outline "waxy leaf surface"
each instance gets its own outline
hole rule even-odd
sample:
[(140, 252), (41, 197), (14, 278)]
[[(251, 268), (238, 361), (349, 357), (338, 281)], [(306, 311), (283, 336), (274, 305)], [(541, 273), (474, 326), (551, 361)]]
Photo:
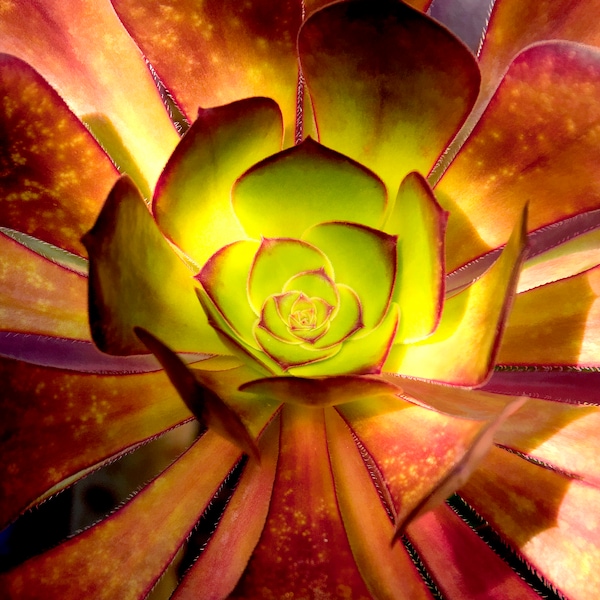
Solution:
[(485, 274), (468, 288), (446, 300), (440, 323), (434, 334), (422, 342), (394, 345), (384, 370), (425, 379), (466, 386), (474, 386), (484, 382), (489, 375), (498, 349), (499, 340), (507, 317), (514, 292), (525, 245), (525, 226), (527, 211), (525, 210), (511, 237), (498, 260)]
[(411, 342), (424, 338), (434, 331), (440, 319), (444, 293), (444, 239), (447, 216), (436, 201), (431, 189), (422, 176), (416, 173), (410, 173), (401, 184), (395, 203), (384, 229), (388, 233), (398, 235), (397, 254), (398, 273), (392, 298), (400, 305), (401, 317), (399, 331), (395, 341)]
[(344, 341), (364, 327), (362, 305), (359, 298), (353, 290), (347, 286), (341, 284), (336, 286), (338, 292), (339, 298), (337, 309), (328, 324), (328, 328), (324, 335), (315, 341), (313, 345), (319, 348), (326, 348)]
[[(519, 278), (518, 293), (552, 282), (578, 274), (597, 266), (600, 249), (600, 226), (582, 233), (578, 232), (571, 238), (549, 246), (533, 257), (525, 261)], [(584, 213), (581, 217), (584, 225), (584, 217), (592, 215), (600, 217), (600, 211), (592, 211), (592, 213)]]
[[(575, 275), (597, 266), (600, 247), (600, 208), (572, 216), (529, 233), (528, 238), (528, 249), (519, 278), (517, 293), (521, 292)], [(490, 267), (501, 252), (501, 248), (497, 248), (471, 261), (459, 269), (448, 273), (446, 280), (446, 293), (451, 296), (463, 289), (480, 276)]]
[(241, 240), (224, 247), (214, 254), (204, 266), (196, 278), (202, 285), (212, 304), (235, 332), (239, 336), (247, 343), (257, 346), (251, 334), (258, 317), (258, 313), (251, 306), (248, 295), (248, 279), (260, 243), (252, 240)]
[[(386, 375), (386, 380), (396, 384), (402, 388), (404, 397), (411, 402), (443, 414), (470, 419), (489, 420), (502, 411), (512, 398), (505, 395), (485, 393), (478, 390), (465, 389), (461, 387), (441, 385), (405, 377), (392, 376)], [(514, 396), (520, 396), (517, 392)]]
[(270, 357), (285, 371), (297, 366), (301, 367), (325, 360), (336, 354), (341, 350), (340, 346), (335, 346), (327, 348), (315, 348), (308, 344), (302, 345), (297, 345), (282, 341), (261, 327), (256, 327), (254, 332), (255, 337), (263, 351)]
[(287, 302), (287, 295), (300, 293), (309, 298), (318, 298), (335, 309), (339, 302), (339, 293), (333, 281), (327, 276), (323, 270), (318, 271), (308, 271), (291, 278), (284, 286), (284, 293), (279, 310), (283, 309), (283, 301)]
[(115, 184), (96, 223), (84, 240), (90, 255), (90, 324), (95, 342), (101, 350), (114, 354), (137, 354), (146, 352), (146, 348), (133, 333), (133, 327), (137, 326), (145, 328), (179, 351), (191, 351), (222, 354), (224, 348), (209, 325), (195, 297), (193, 276), (159, 231), (138, 191), (129, 178), (123, 177)]
[(201, 288), (196, 290), (197, 296), (204, 311), (207, 316), (209, 324), (215, 331), (227, 350), (226, 354), (231, 355), (242, 361), (249, 367), (256, 370), (264, 376), (283, 373), (281, 367), (263, 352), (255, 341), (251, 344), (238, 335), (214, 304), (205, 290)]
[(200, 3), (190, 0), (169, 0), (160, 4), (152, 3), (141, 5), (135, 0), (112, 0), (115, 10), (187, 117), (191, 122), (199, 106), (211, 107), (253, 96), (267, 96), (274, 99), (282, 109), (286, 126), (286, 137), (289, 143), (293, 142), (296, 105), (296, 87), (298, 74), (295, 47), (296, 34), (301, 22), (301, 2), (297, 0), (283, 0), (274, 7), (270, 0), (257, 0), (241, 3), (236, 0), (210, 0)]
[(460, 42), (445, 29), (402, 2), (387, 1), (374, 3), (363, 0), (356, 1), (335, 3), (313, 14), (304, 24), (299, 35), (299, 54), (315, 114), (320, 142), (362, 163), (380, 176), (391, 194), (395, 194), (399, 184), (406, 174), (415, 170), (427, 175), (473, 106), (478, 91), (479, 75), (474, 57)]
[(258, 460), (259, 456), (255, 442), (237, 413), (228, 406), (220, 397), (207, 387), (203, 386), (192, 370), (190, 370), (180, 357), (164, 344), (145, 330), (136, 327), (134, 331), (137, 336), (144, 344), (159, 360), (171, 382), (190, 411), (197, 419), (201, 427), (207, 427), (238, 446), (249, 455)]
[[(337, 505), (327, 448), (323, 410), (289, 404), (284, 406), (281, 416), (280, 453), (272, 499), (265, 528), (244, 575), (230, 598), (242, 598), (255, 597), (259, 594), (279, 598), (289, 592), (290, 582), (294, 582), (294, 592), (300, 597), (336, 597), (340, 586), (349, 587), (358, 598), (368, 598), (368, 594), (357, 570), (343, 526)], [(272, 556), (277, 556), (275, 563)]]
[(513, 308), (509, 316), (497, 360), (499, 364), (518, 365), (551, 365), (600, 367), (600, 265), (578, 275), (542, 286), (517, 295)]
[[(4, 4), (0, 21), (0, 51), (16, 55), (34, 67), (59, 93), (79, 118), (92, 113), (108, 119), (120, 137), (117, 143), (126, 147), (137, 163), (148, 186), (153, 187), (160, 172), (178, 140), (178, 136), (164, 107), (144, 58), (135, 44), (123, 29), (109, 2), (93, 0), (66, 3), (62, 0), (33, 0), (25, 2), (11, 2)], [(108, 147), (113, 140), (102, 140)]]
[(593, 370), (563, 369), (559, 367), (555, 369), (514, 369), (510, 368), (495, 371), (489, 381), (482, 389), (496, 393), (517, 396), (523, 395), (557, 401), (578, 404), (598, 404), (597, 390), (600, 383), (600, 371)]
[(483, 598), (491, 600), (537, 600), (540, 596), (525, 582), (463, 521), (448, 506), (442, 505), (419, 518), (414, 524), (408, 526), (407, 535), (444, 597), (451, 598)]
[(526, 398), (517, 398), (508, 404), (479, 430), (476, 437), (470, 442), (466, 451), (435, 485), (431, 491), (424, 497), (419, 502), (404, 518), (396, 523), (396, 537), (400, 537), (404, 532), (407, 525), (441, 504), (444, 500), (454, 493), (457, 489), (468, 481), (474, 471), (489, 452), (493, 446), (495, 434), (508, 417), (518, 411), (528, 399)]
[(275, 400), (316, 407), (334, 406), (368, 398), (375, 398), (381, 396), (399, 394), (402, 390), (392, 383), (375, 377), (346, 375), (334, 377), (314, 378), (284, 377), (259, 379), (245, 384), (240, 387), (241, 391), (271, 398)]
[(0, 233), (0, 330), (4, 330), (79, 339), (90, 339), (87, 312), (87, 279), (83, 276), (68, 270), (40, 256), (8, 237)]
[[(81, 598), (81, 594), (99, 599), (113, 599), (134, 600), (148, 593), (186, 539), (221, 483), (240, 457), (240, 451), (236, 446), (213, 433), (208, 432), (181, 457), (125, 505), (101, 523), (83, 532), (57, 547), (24, 563), (6, 575), (0, 575), (0, 583), (12, 598), (36, 598), (49, 595), (58, 595), (66, 599)], [(205, 470), (202, 477), (188, 477), (189, 472), (209, 463), (211, 468)], [(145, 552), (147, 547), (152, 547), (152, 553)]]
[(397, 305), (392, 304), (384, 318), (378, 326), (365, 335), (358, 335), (352, 336), (343, 343), (338, 346), (340, 351), (326, 361), (295, 367), (289, 371), (291, 375), (302, 377), (326, 377), (336, 375), (352, 374), (359, 375), (375, 375), (380, 373), (390, 351), (398, 327), (399, 313)]
[(447, 270), (451, 271), (472, 259), (502, 244), (511, 229), (525, 199), (530, 203), (529, 231), (554, 223), (600, 206), (600, 177), (597, 166), (600, 155), (598, 140), (600, 127), (600, 50), (565, 42), (553, 42), (532, 47), (523, 52), (513, 63), (476, 127), (434, 190), (440, 203), (450, 213), (447, 236)]
[[(81, 373), (113, 375), (126, 374), (140, 374), (154, 372), (160, 370), (160, 364), (152, 355), (146, 354), (130, 356), (119, 356), (111, 355), (101, 352), (91, 340), (80, 340), (71, 338), (10, 331), (0, 332), (0, 355), (17, 360), (21, 360), (33, 365), (48, 367)], [(205, 354), (186, 353), (183, 358), (187, 362), (195, 362), (206, 358)]]
[(76, 373), (41, 367), (0, 358), (0, 382), (3, 393), (3, 402), (0, 408), (1, 415), (0, 482), (0, 519), (4, 525), (40, 496), (65, 479), (81, 472), (191, 417), (164, 373), (109, 376)]
[(258, 316), (263, 304), (269, 296), (283, 292), (288, 281), (296, 275), (310, 271), (323, 271), (328, 277), (333, 278), (333, 268), (327, 256), (316, 246), (297, 239), (275, 238), (262, 239), (249, 275), (248, 284), (248, 296), (251, 303)]
[(311, 228), (304, 234), (303, 239), (321, 250), (331, 262), (335, 283), (346, 285), (357, 294), (362, 308), (362, 318), (366, 332), (378, 325), (389, 307), (396, 276), (396, 238), (374, 229), (348, 223), (324, 223)]
[(377, 466), (391, 496), (396, 524), (403, 523), (412, 510), (429, 494), (463, 456), (482, 428), (484, 422), (447, 416), (413, 405), (398, 397), (370, 399), (345, 405), (338, 409)]
[(599, 575), (594, 566), (600, 558), (599, 533), (599, 521), (600, 492), (597, 487), (527, 461), (516, 455), (495, 447), (459, 493), (496, 531), (501, 531), (504, 540), (512, 547), (518, 549), (532, 567), (546, 579), (559, 584), (559, 591), (568, 597), (578, 600), (589, 598), (589, 594), (600, 589)]
[(250, 98), (226, 106), (200, 110), (197, 119), (172, 154), (158, 182), (153, 202), (153, 213), (163, 233), (177, 245), (201, 267), (213, 253), (227, 244), (246, 237), (231, 208), (231, 188), (238, 177), (247, 169), (267, 156), (280, 150), (282, 137), (281, 113), (273, 101), (266, 98)]
[(188, 571), (172, 596), (173, 600), (197, 600), (199, 594), (205, 594), (209, 591), (212, 597), (229, 597), (244, 570), (264, 527), (273, 488), (278, 458), (279, 442), (279, 421), (275, 420), (263, 434), (259, 447), (261, 459), (259, 463), (253, 460), (248, 462), (232, 497), (227, 504), (227, 509), (218, 524), (217, 528), (199, 557)]
[(250, 368), (237, 358), (230, 356), (216, 356), (207, 360), (191, 365), (191, 369), (200, 383), (220, 397), (239, 417), (249, 431), (253, 431), (255, 416), (258, 409), (266, 411), (271, 415), (275, 413), (281, 404), (281, 400), (262, 397), (258, 404), (253, 396), (240, 391), (244, 385), (254, 380), (261, 378), (261, 373)]
[(541, 0), (537, 2), (522, 2), (518, 0), (495, 0), (479, 56), (479, 62), (482, 73), (483, 98), (488, 97), (498, 83), (514, 57), (523, 49), (533, 43), (546, 40), (568, 40), (600, 47), (600, 33), (594, 20), (589, 17), (600, 12), (600, 2), (596, 0)]
[(598, 464), (596, 447), (590, 440), (595, 439), (600, 425), (600, 406), (580, 406), (559, 402), (530, 398), (514, 417), (509, 418), (496, 435), (496, 443), (539, 461), (551, 468), (564, 472), (598, 487), (600, 483), (600, 468)]
[(234, 210), (248, 236), (258, 239), (262, 236), (299, 238), (310, 226), (329, 221), (344, 221), (358, 223), (377, 228), (381, 223), (386, 205), (386, 191), (381, 181), (371, 172), (348, 158), (326, 148), (309, 138), (293, 148), (271, 157), (253, 167), (241, 177), (234, 188), (232, 197)]
[(378, 598), (393, 598), (400, 589), (412, 599), (430, 599), (430, 593), (408, 554), (401, 544), (392, 545), (390, 541), (394, 534), (393, 519), (395, 515), (393, 506), (385, 506), (374, 484), (372, 466), (368, 468), (347, 425), (336, 411), (328, 410), (326, 414), (327, 436), (328, 446), (336, 490), (337, 499), (347, 535), (359, 570), (372, 596)]
[(3, 99), (0, 109), (0, 225), (26, 233), (79, 255), (86, 255), (80, 238), (92, 225), (118, 173), (105, 153), (56, 92), (27, 64), (12, 56), (0, 55), (0, 95)]

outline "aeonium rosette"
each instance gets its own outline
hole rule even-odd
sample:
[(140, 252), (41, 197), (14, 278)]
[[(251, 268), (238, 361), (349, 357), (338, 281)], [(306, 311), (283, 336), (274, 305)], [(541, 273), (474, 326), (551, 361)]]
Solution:
[[(196, 379), (227, 402), (241, 390), (277, 400), (323, 405), (341, 404), (381, 392), (398, 393), (398, 382), (378, 374), (401, 369), (411, 375), (415, 364), (424, 365), (418, 344), (431, 338), (438, 327), (444, 303), (444, 241), (447, 213), (440, 207), (426, 179), (415, 171), (407, 174), (394, 194), (376, 173), (351, 158), (309, 138), (281, 151), (283, 128), (281, 110), (271, 99), (256, 97), (201, 111), (173, 154), (158, 181), (150, 212), (133, 182), (123, 177), (116, 182), (93, 229), (83, 238), (90, 255), (90, 322), (95, 343), (106, 353), (128, 355), (153, 351), (166, 368), (174, 384), (186, 373), (165, 366), (175, 360), (171, 350), (228, 356), (226, 371), (235, 363), (235, 378), (206, 376), (207, 362), (193, 367)], [(499, 312), (505, 295), (499, 288), (507, 286), (523, 240), (509, 254), (499, 275), (486, 276), (486, 292), (477, 299), (485, 304), (490, 293), (499, 296)], [(479, 346), (492, 344), (494, 336), (482, 328)], [(306, 397), (306, 378), (317, 378)], [(446, 323), (439, 336), (442, 341), (448, 337)], [(449, 312), (450, 328), (456, 320), (453, 310)], [(459, 327), (457, 335), (473, 337)], [(140, 329), (152, 334), (140, 339)], [(251, 383), (270, 377), (270, 383)]]
[(386, 216), (386, 193), (382, 183), (373, 173), (349, 159), (308, 139), (300, 145), (268, 158), (245, 173), (233, 187), (232, 206), (248, 237), (220, 248), (205, 264), (197, 277), (201, 285), (199, 296), (211, 324), (230, 348), (266, 368), (270, 373), (303, 376), (320, 376), (353, 373), (378, 373), (390, 349), (398, 324), (398, 308), (392, 297), (397, 273), (397, 237), (379, 230)]
[[(317, 2), (84, 0), (3, 3), (0, 25), (0, 116), (1, 326), (0, 513), (5, 525), (72, 482), (196, 416), (205, 432), (173, 463), (97, 525), (0, 575), (0, 588), (13, 598), (147, 598), (193, 530), (212, 529), (173, 597), (430, 597), (433, 587), (446, 597), (537, 597), (539, 591), (586, 599), (600, 589), (588, 566), (600, 561), (597, 471), (598, 280), (600, 55), (597, 50), (559, 38), (597, 44), (593, 2), (496, 0), (478, 59), (446, 29), (402, 0)], [(190, 127), (181, 138), (162, 103), (167, 89)], [(459, 488), (460, 498), (414, 519)], [(410, 0), (424, 11), (429, 0)], [(520, 210), (529, 201), (530, 221)], [(217, 522), (215, 507), (227, 506)]]

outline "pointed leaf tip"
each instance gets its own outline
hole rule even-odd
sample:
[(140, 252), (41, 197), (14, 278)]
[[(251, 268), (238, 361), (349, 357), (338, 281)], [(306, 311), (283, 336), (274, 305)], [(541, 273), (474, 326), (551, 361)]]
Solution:
[(403, 535), (408, 525), (417, 518), (437, 506), (465, 484), (493, 445), (494, 437), (500, 426), (513, 414), (525, 404), (527, 397), (520, 397), (506, 405), (497, 416), (484, 425), (469, 448), (465, 452), (461, 460), (437, 483), (433, 489), (402, 521), (397, 524), (395, 533), (391, 541), (392, 546)]
[(307, 229), (320, 223), (332, 221), (351, 222), (376, 227), (380, 226), (387, 204), (386, 190), (383, 183), (376, 175), (361, 164), (320, 144), (309, 137), (298, 145), (268, 157), (253, 166), (238, 179), (232, 191), (232, 202), (234, 211), (248, 236), (257, 239), (261, 237), (281, 237), (300, 238)]
[[(446, 299), (440, 322), (435, 332), (425, 340), (410, 344), (397, 344), (393, 347), (385, 367), (386, 371), (427, 380), (466, 387), (476, 387), (483, 384), (491, 375), (504, 329), (514, 296), (520, 270), (527, 248), (526, 230), (528, 206), (524, 206), (521, 214), (505, 247), (497, 260), (482, 276), (461, 292)], [(447, 356), (452, 356), (453, 360), (449, 361)]]
[(202, 425), (212, 429), (221, 436), (237, 445), (250, 456), (260, 462), (260, 454), (255, 441), (240, 418), (218, 395), (198, 381), (192, 372), (176, 353), (147, 331), (140, 327), (135, 327), (134, 332), (140, 340), (156, 357), (162, 365), (175, 388), (188, 408)]

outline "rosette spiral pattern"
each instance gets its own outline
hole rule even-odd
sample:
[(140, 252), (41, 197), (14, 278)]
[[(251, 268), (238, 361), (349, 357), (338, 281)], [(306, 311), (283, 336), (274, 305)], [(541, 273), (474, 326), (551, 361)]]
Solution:
[(398, 326), (398, 309), (392, 298), (397, 272), (397, 237), (373, 228), (383, 222), (386, 197), (383, 184), (375, 175), (349, 159), (327, 149), (309, 139), (300, 145), (272, 157), (243, 174), (233, 189), (233, 209), (246, 233), (259, 238), (237, 241), (221, 249), (208, 260), (197, 277), (203, 288), (199, 295), (212, 325), (226, 341), (254, 358), (271, 373), (304, 376), (379, 373), (391, 347)]
[[(10, 599), (133, 599), (157, 595), (185, 546), (184, 567), (165, 593), (178, 600), (205, 598), (538, 598), (540, 594), (585, 600), (600, 595), (600, 475), (596, 442), (600, 428), (600, 55), (599, 0), (495, 1), (477, 55), (427, 13), (428, 0), (247, 0), (113, 0), (11, 0), (0, 3), (0, 374), (0, 590)], [(106, 513), (54, 543), (20, 532), (38, 506), (52, 507), (103, 478), (116, 489), (124, 478), (106, 475), (128, 465), (135, 475)], [(438, 0), (431, 9), (437, 15), (460, 8), (462, 0)], [(133, 452), (168, 445), (185, 434), (171, 454)]]

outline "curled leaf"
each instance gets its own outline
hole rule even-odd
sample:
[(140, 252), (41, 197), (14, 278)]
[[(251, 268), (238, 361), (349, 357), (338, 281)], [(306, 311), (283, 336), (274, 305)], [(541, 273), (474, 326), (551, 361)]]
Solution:
[(259, 461), (259, 454), (257, 445), (238, 415), (213, 392), (208, 388), (201, 384), (188, 367), (179, 357), (164, 344), (146, 330), (136, 327), (133, 331), (142, 342), (159, 360), (182, 399), (201, 424), (214, 430), (226, 439), (237, 445), (248, 454)]
[(494, 436), (505, 420), (519, 409), (527, 400), (526, 396), (508, 403), (502, 411), (481, 430), (472, 444), (463, 457), (435, 487), (403, 520), (396, 524), (396, 530), (392, 542), (396, 542), (403, 533), (407, 525), (423, 514), (434, 508), (441, 503), (455, 491), (466, 483), (469, 478), (492, 447)]

